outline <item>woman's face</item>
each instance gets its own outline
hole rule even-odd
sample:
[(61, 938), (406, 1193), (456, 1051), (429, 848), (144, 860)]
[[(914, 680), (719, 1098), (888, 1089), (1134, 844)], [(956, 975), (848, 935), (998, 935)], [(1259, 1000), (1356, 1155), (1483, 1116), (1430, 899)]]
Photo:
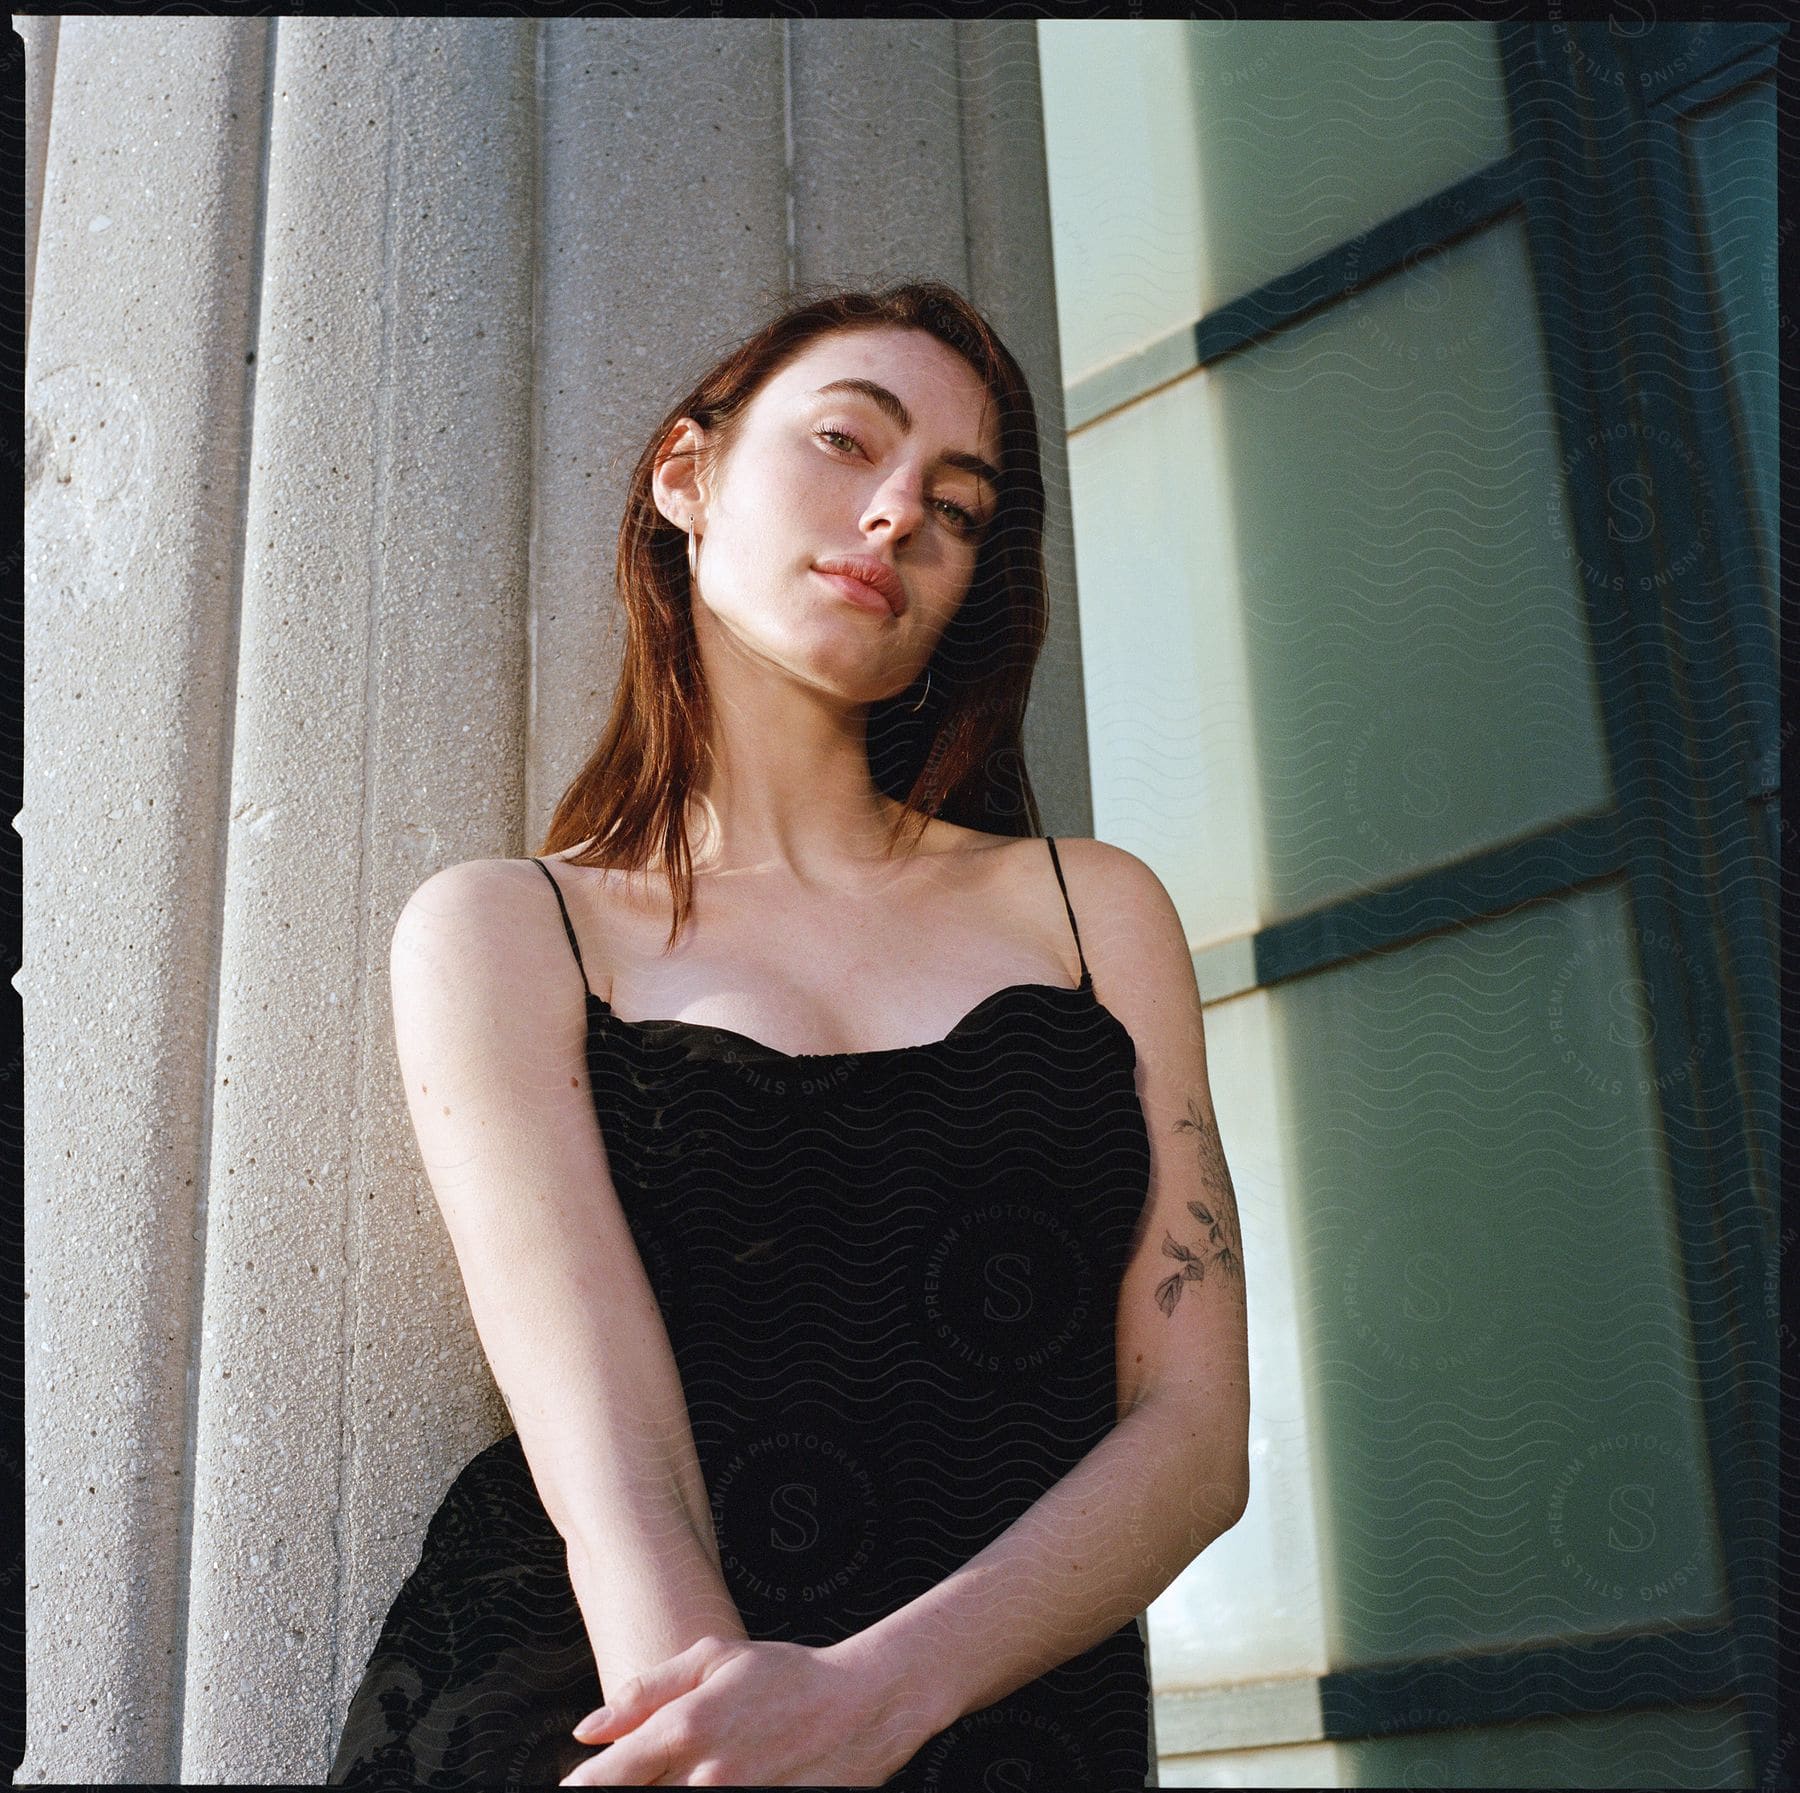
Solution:
[[(969, 588), (982, 532), (994, 512), (997, 493), (991, 481), (958, 460), (999, 467), (998, 433), (987, 391), (968, 363), (929, 333), (904, 326), (842, 332), (817, 339), (765, 383), (742, 415), (740, 431), (714, 483), (702, 483), (695, 626), (704, 651), (715, 626), (752, 654), (855, 704), (896, 696), (914, 683)], [(817, 563), (845, 557), (878, 562), (896, 575), (905, 598), (899, 614), (854, 603)], [(670, 488), (663, 508), (680, 522), (694, 506), (685, 494)], [(889, 401), (845, 381), (886, 389)], [(659, 497), (669, 471), (658, 473)]]

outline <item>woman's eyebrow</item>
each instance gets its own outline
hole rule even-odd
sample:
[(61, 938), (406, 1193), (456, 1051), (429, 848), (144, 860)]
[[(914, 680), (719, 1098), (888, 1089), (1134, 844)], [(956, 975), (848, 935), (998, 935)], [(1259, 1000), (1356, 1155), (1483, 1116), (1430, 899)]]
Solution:
[[(902, 400), (888, 388), (866, 378), (850, 377), (832, 381), (817, 389), (814, 395), (819, 396), (838, 391), (856, 392), (870, 399), (905, 433), (911, 433), (912, 419)], [(960, 451), (947, 451), (939, 458), (942, 463), (976, 475), (998, 490), (1000, 479), (998, 471), (979, 456)]]

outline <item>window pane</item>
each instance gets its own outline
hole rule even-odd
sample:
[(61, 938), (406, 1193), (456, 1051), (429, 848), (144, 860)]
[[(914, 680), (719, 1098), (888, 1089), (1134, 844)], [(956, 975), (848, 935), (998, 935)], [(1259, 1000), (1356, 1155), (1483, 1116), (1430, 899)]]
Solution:
[(1039, 21), (1038, 38), (1063, 381), (1065, 385), (1199, 317), (1204, 302), (1204, 252), (1194, 100), (1183, 45), (1190, 26), (1180, 21)]
[(1188, 69), (1199, 144), (1207, 258), (1203, 308), (1210, 311), (1508, 154), (1510, 136), (1496, 29), (1477, 21), (1193, 21), (1187, 28)]
[[(1593, 574), (1579, 563), (1566, 518), (1563, 483), (1593, 476), (1576, 453), (1561, 466), (1522, 226), (1509, 219), (1218, 365), (1216, 433), (1241, 597), (1265, 854), (1260, 912), (1265, 922), (1611, 805), (1582, 588)], [(1083, 586), (1083, 619), (1096, 595)]]
[(1501, 1726), (1419, 1733), (1339, 1744), (1347, 1787), (1494, 1787), (1559, 1788), (1744, 1787), (1752, 1783), (1753, 1765), (1736, 1703), (1707, 1708), (1647, 1710), (1524, 1721)]
[(1508, 153), (1509, 138), (1495, 27), (1475, 21), (1040, 21), (1038, 35), (1065, 385), (1155, 340)]
[(1193, 948), (1253, 932), (1258, 925), (1257, 868), (1262, 856), (1256, 814), (1256, 782), (1242, 644), (1243, 602), (1215, 390), (1198, 374), (1075, 433), (1068, 442), (1095, 834), (1153, 863), (1180, 912)]
[(1778, 269), (1775, 96), (1772, 76), (1757, 81), (1727, 103), (1684, 121), (1682, 126), (1701, 199), (1705, 231), (1723, 315), (1738, 415), (1746, 434), (1747, 464), (1760, 514), (1762, 538), (1772, 573), (1765, 589), (1773, 621), (1777, 622), (1779, 428)]
[(1316, 1427), (1334, 1667), (1721, 1616), (1722, 1574), (1674, 1223), (1659, 1135), (1637, 940), (1621, 888), (1612, 884), (1294, 982), (1275, 991), (1300, 1212), (1295, 1223)]
[(1321, 1674), (1328, 1668), (1309, 1434), (1296, 1297), (1298, 1266), (1289, 1227), (1290, 1171), (1273, 1098), (1281, 1077), (1273, 1056), (1271, 998), (1257, 992), (1207, 1007), (1206, 1023), (1209, 1078), (1239, 1207), (1247, 1279), (1252, 1399), (1250, 1432), (1251, 1498), (1243, 1519), (1202, 1553), (1149, 1608), (1153, 1681), (1157, 1690)]

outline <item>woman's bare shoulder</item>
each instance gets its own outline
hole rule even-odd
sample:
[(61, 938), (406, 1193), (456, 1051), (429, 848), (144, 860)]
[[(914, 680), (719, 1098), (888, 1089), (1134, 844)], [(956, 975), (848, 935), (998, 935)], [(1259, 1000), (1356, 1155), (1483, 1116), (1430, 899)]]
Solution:
[(595, 987), (608, 931), (608, 917), (617, 900), (610, 892), (614, 876), (605, 868), (546, 866), (544, 860), (561, 861), (563, 853), (527, 857), (471, 859), (446, 865), (426, 878), (410, 895), (395, 925), (392, 947), (393, 963), (453, 965), (463, 974), (479, 966), (487, 975), (513, 981), (536, 996), (554, 997), (576, 971), (557, 893), (574, 922), (588, 982)]
[(539, 891), (550, 901), (545, 875), (566, 894), (579, 887), (584, 893), (624, 887), (624, 873), (602, 866), (577, 866), (566, 864), (585, 849), (586, 843), (557, 851), (513, 858), (483, 858), (451, 863), (430, 875), (413, 894), (415, 898), (425, 892), (472, 902), (505, 904), (509, 895)]
[[(389, 955), (389, 986), (395, 1031), (424, 1082), (431, 1054), (466, 1055), (470, 1066), (529, 1065), (541, 1072), (554, 1053), (559, 1075), (580, 1076), (579, 1063), (590, 1022), (589, 993), (609, 999), (615, 936), (607, 906), (586, 881), (599, 873), (558, 865), (551, 869), (524, 857), (465, 860), (442, 867), (413, 891), (394, 926)], [(554, 881), (562, 892), (577, 943), (574, 949), (554, 892), (546, 886)]]
[(533, 868), (531, 859), (483, 858), (451, 863), (432, 873), (410, 894), (401, 918), (435, 919), (461, 926), (500, 923), (516, 918), (520, 902), (534, 883), (548, 902), (551, 894), (544, 888), (544, 872)]

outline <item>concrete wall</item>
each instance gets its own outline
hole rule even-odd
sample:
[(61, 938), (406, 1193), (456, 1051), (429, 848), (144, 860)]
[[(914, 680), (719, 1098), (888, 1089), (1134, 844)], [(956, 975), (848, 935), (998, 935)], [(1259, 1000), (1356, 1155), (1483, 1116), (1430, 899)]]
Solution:
[(529, 852), (604, 718), (619, 649), (610, 567), (624, 477), (660, 410), (797, 279), (873, 283), (912, 273), (949, 279), (986, 308), (1031, 375), (1044, 420), (1056, 614), (1027, 737), (1050, 831), (1090, 832), (1036, 51), (1031, 22), (21, 18), (29, 85), (25, 904), (28, 1751), (19, 1782), (322, 1782), (346, 1704), (438, 1499), (466, 1459), (506, 1428), (411, 1135), (393, 1057), (385, 957), (394, 916), (419, 881), (448, 862)]

